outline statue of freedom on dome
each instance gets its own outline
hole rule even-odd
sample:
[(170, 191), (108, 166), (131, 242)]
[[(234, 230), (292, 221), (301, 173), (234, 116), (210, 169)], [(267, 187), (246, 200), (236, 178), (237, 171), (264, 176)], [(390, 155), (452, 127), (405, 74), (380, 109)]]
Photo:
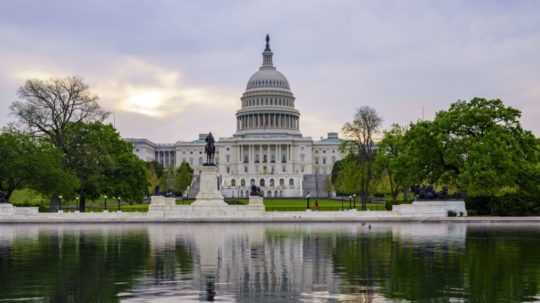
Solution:
[(209, 132), (209, 133), (205, 140), (206, 144), (205, 149), (205, 153), (207, 157), (206, 163), (203, 165), (208, 166), (213, 166), (215, 165), (214, 161), (215, 151), (215, 141), (213, 136), (211, 132)]

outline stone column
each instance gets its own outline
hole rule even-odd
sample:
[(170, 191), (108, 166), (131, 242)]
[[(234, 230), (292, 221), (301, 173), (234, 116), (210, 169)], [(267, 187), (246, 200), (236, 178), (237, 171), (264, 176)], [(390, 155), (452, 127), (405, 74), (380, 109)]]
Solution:
[(259, 161), (259, 166), (262, 162), (262, 145), (260, 144), (258, 144)]

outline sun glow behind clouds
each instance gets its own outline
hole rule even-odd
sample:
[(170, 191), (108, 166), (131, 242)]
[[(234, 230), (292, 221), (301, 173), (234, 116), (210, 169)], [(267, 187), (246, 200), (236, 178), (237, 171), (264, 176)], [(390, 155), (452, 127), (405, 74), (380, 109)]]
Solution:
[(161, 116), (160, 108), (163, 104), (164, 100), (164, 96), (162, 92), (155, 90), (150, 90), (146, 91), (138, 89), (133, 90), (135, 91), (129, 93), (125, 103), (125, 109), (142, 114), (150, 116)]

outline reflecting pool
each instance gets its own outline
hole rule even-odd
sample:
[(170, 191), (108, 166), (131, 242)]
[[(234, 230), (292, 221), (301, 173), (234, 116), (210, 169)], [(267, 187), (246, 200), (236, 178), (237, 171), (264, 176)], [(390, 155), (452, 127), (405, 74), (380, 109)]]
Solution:
[(540, 301), (540, 225), (492, 224), (304, 224), (150, 224), (106, 225), (0, 225), (0, 302), (197, 302), (201, 301), (240, 302), (527, 302)]

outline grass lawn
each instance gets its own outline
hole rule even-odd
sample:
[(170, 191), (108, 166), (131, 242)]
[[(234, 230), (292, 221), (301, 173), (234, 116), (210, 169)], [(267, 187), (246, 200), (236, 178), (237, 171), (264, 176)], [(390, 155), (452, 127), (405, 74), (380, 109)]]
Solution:
[[(303, 211), (307, 209), (307, 203), (305, 199), (266, 199), (264, 202), (266, 211)], [(316, 201), (318, 201), (319, 206), (318, 210), (325, 211), (331, 211), (344, 210), (352, 208), (348, 201), (343, 201), (328, 199), (316, 199), (312, 198), (310, 201), (310, 209), (315, 210)], [(368, 210), (385, 210), (384, 204), (380, 203), (381, 204), (368, 203), (367, 206)], [(357, 200), (356, 207), (360, 211), (360, 205)]]
[[(39, 206), (42, 211), (46, 211), (49, 206), (49, 200), (31, 190), (19, 190), (14, 192), (11, 198), (12, 203), (17, 206)], [(302, 211), (306, 210), (306, 199), (278, 198), (264, 199), (265, 209), (268, 211)], [(316, 201), (318, 201), (319, 206), (318, 210), (325, 211), (336, 211), (344, 209), (350, 209), (348, 201), (341, 202), (340, 200), (324, 199), (318, 199), (312, 198), (310, 201), (310, 208), (315, 210)], [(120, 210), (126, 212), (147, 212), (149, 204), (145, 203), (130, 204), (123, 201), (120, 206)], [(88, 212), (102, 212), (105, 208), (105, 200), (102, 196), (101, 198), (87, 202), (86, 208)], [(67, 211), (73, 211), (78, 209), (78, 201), (72, 200), (70, 201), (62, 201), (62, 208)], [(107, 201), (107, 210), (114, 211), (118, 210), (118, 204), (116, 200), (109, 198)], [(384, 203), (369, 203), (367, 206), (368, 210), (385, 210)], [(226, 199), (229, 204), (243, 205), (248, 203), (248, 199), (244, 198), (240, 199)], [(194, 200), (176, 200), (177, 205), (190, 205)], [(360, 205), (358, 200), (356, 207), (359, 211)]]
[[(268, 211), (303, 211), (307, 209), (307, 203), (305, 199), (298, 199), (276, 198), (278, 199), (271, 198), (264, 200), (265, 208)], [(343, 201), (343, 204), (340, 200), (328, 199), (318, 199), (312, 198), (310, 201), (310, 209), (315, 210), (316, 201), (318, 201), (319, 206), (318, 210), (325, 211), (334, 211), (351, 208), (348, 201)], [(367, 208), (370, 210), (385, 210), (384, 203), (368, 203)], [(248, 199), (243, 198), (234, 200), (234, 202), (228, 201), (231, 204), (248, 204)], [(360, 211), (360, 205), (357, 200), (356, 207)]]

